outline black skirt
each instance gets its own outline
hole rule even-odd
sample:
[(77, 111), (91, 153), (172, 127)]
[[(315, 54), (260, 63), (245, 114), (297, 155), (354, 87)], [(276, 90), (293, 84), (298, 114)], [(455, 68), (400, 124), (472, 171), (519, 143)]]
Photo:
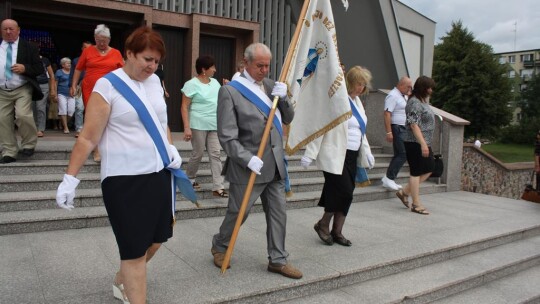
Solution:
[(164, 169), (157, 173), (129, 176), (112, 176), (105, 178), (101, 184), (104, 202), (108, 215), (119, 249), (121, 260), (128, 260), (142, 257), (153, 243), (164, 243), (172, 236), (172, 200), (171, 175), (168, 170)]
[(323, 171), (325, 181), (318, 205), (325, 208), (325, 212), (342, 212), (345, 216), (347, 215), (352, 202), (354, 189), (355, 189), (355, 180), (357, 164), (358, 151), (347, 150), (343, 170), (341, 176)]
[(410, 171), (410, 176), (416, 177), (429, 173), (433, 172), (434, 165), (434, 161), (433, 154), (431, 147), (429, 147), (429, 157), (422, 157), (421, 144), (414, 142), (404, 142), (406, 153)]

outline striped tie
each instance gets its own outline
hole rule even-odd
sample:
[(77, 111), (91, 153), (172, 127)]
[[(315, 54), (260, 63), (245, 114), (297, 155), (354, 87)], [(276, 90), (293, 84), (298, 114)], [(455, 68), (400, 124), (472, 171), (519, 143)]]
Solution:
[(5, 73), (5, 77), (7, 80), (11, 79), (12, 75), (11, 67), (12, 65), (12, 42), (9, 42), (8, 45), (6, 58)]

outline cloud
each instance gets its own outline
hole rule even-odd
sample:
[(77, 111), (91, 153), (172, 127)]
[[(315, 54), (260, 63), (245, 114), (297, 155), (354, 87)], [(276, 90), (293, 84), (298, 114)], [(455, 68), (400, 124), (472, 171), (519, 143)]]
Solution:
[(441, 38), (451, 29), (451, 23), (461, 20), (464, 27), (468, 29), (478, 41), (491, 45), (496, 53), (501, 52), (513, 51), (515, 39), (515, 50), (540, 49), (540, 35), (536, 33), (540, 27), (540, 0), (516, 0), (512, 1), (494, 0), (450, 0), (444, 1), (422, 0), (399, 0), (404, 4), (436, 22), (436, 39), (435, 43), (439, 43)]

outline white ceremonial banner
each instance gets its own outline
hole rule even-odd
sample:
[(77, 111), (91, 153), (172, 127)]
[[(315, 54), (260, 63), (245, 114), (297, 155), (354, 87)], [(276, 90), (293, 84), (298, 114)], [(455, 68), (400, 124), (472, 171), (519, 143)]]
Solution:
[(351, 113), (345, 81), (345, 77), (340, 65), (335, 27), (330, 0), (311, 0), (304, 20), (299, 20), (298, 24), (302, 27), (285, 81), (288, 85), (290, 98), (295, 110), (295, 117), (289, 126), (286, 146), (286, 150), (289, 155), (293, 154), (308, 143), (323, 135), (349, 118)]

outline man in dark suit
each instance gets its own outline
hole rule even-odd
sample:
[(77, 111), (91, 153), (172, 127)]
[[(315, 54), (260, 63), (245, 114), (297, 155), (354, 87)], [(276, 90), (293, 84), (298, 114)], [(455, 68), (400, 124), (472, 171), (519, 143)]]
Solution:
[(1, 22), (2, 41), (0, 47), (0, 144), (3, 148), (0, 163), (8, 163), (16, 161), (18, 150), (15, 128), (15, 123), (21, 136), (21, 154), (32, 157), (37, 141), (37, 131), (33, 116), (32, 101), (41, 99), (43, 94), (37, 81), (36, 77), (43, 72), (43, 66), (39, 56), (38, 49), (25, 40), (19, 38), (20, 28), (15, 20), (6, 19)]
[[(214, 235), (211, 251), (214, 257), (214, 264), (221, 268), (251, 172), (255, 172), (257, 176), (249, 201), (244, 221), (256, 199), (260, 197), (266, 214), (267, 228), (268, 271), (278, 273), (287, 277), (298, 279), (302, 277), (302, 273), (287, 261), (288, 253), (285, 249), (286, 219), (285, 180), (287, 175), (284, 157), (282, 133), (280, 134), (281, 124), (289, 124), (294, 116), (294, 109), (287, 97), (287, 84), (271, 81), (267, 76), (272, 55), (268, 47), (260, 43), (254, 43), (247, 47), (244, 54), (245, 70), (238, 79), (221, 88), (218, 97), (217, 119), (219, 140), (228, 157), (224, 167), (225, 178), (230, 182), (228, 209), (218, 234)], [(267, 116), (259, 102), (271, 107), (272, 95), (280, 97), (276, 114), (277, 119), (272, 128), (262, 159), (256, 156), (264, 132)]]

